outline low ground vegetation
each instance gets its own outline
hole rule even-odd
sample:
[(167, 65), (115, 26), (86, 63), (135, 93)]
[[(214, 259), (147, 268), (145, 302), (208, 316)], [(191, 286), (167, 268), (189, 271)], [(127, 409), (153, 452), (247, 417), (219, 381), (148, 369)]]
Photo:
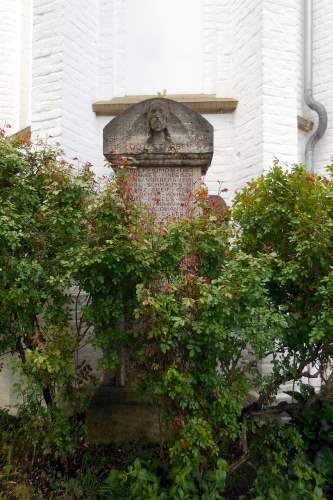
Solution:
[[(211, 206), (205, 187), (193, 194), (186, 216), (156, 223), (153, 210), (138, 203), (133, 182), (133, 169), (126, 166), (113, 177), (98, 183), (87, 164), (78, 170), (62, 159), (61, 152), (47, 146), (9, 140), (2, 131), (0, 141), (0, 359), (13, 358), (21, 378), (17, 390), (21, 401), (16, 417), (2, 411), (0, 421), (0, 498), (137, 499), (316, 499), (333, 498), (333, 409), (332, 390), (333, 308), (333, 184), (330, 167), (326, 176), (309, 175), (301, 165), (286, 171), (276, 163), (267, 174), (251, 182), (237, 194), (231, 209)], [(85, 413), (97, 384), (90, 366), (79, 361), (78, 352), (86, 341), (103, 350), (102, 366), (115, 374), (122, 355), (129, 359), (136, 388), (159, 407), (169, 436), (159, 444), (131, 443), (120, 446), (91, 446), (86, 434)], [(88, 294), (82, 318), (73, 323), (69, 305), (73, 289)], [(260, 361), (270, 357), (272, 370), (267, 375), (260, 370)], [(284, 401), (278, 403), (276, 395), (286, 390)], [(315, 392), (311, 379), (322, 380)]]

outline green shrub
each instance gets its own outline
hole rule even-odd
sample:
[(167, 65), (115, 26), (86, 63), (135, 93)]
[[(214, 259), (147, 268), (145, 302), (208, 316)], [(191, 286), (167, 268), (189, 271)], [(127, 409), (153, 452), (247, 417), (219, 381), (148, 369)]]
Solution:
[[(276, 347), (273, 354), (274, 378), (262, 399), (269, 399), (270, 393), (274, 394), (278, 386), (286, 381), (300, 380), (310, 364), (318, 366), (316, 370), (324, 376), (326, 365), (331, 364), (333, 343), (332, 330), (332, 279), (333, 235), (332, 227), (333, 215), (333, 185), (332, 178), (308, 174), (303, 166), (295, 166), (288, 172), (276, 164), (273, 169), (264, 176), (253, 181), (236, 196), (234, 206), (233, 215), (240, 228), (240, 245), (243, 251), (255, 256), (264, 253), (272, 256), (272, 273), (269, 288), (272, 301), (283, 315), (287, 325), (281, 338), (276, 338)], [(327, 386), (331, 388), (331, 379)]]
[[(328, 498), (332, 490), (332, 330), (333, 186), (331, 177), (310, 176), (301, 165), (285, 171), (277, 163), (269, 173), (250, 183), (236, 196), (232, 210), (215, 210), (209, 203), (207, 189), (201, 188), (194, 194), (193, 205), (185, 216), (158, 223), (151, 210), (136, 201), (130, 169), (123, 169), (102, 189), (98, 190), (88, 165), (77, 176), (54, 148), (10, 141), (0, 134), (0, 355), (16, 354), (24, 383), (21, 389), (22, 402), (16, 419), (4, 414), (0, 424), (1, 488), (8, 497), (47, 498), (220, 499), (224, 498), (315, 499)], [(129, 359), (132, 381), (161, 411), (166, 440), (154, 448), (140, 446), (93, 450), (85, 445), (85, 387), (90, 375), (77, 363), (77, 352), (88, 331), (79, 319), (74, 330), (70, 323), (70, 287), (89, 294), (83, 318), (95, 331), (89, 340), (104, 351), (103, 364), (116, 378), (120, 360)], [(277, 395), (284, 383), (293, 384), (287, 401), (277, 404)], [(272, 357), (272, 373), (262, 374), (258, 364), (268, 356)], [(316, 392), (303, 382), (316, 375), (321, 377), (321, 386)], [(124, 455), (120, 461), (114, 457), (119, 453)], [(282, 424), (281, 415), (290, 419)]]

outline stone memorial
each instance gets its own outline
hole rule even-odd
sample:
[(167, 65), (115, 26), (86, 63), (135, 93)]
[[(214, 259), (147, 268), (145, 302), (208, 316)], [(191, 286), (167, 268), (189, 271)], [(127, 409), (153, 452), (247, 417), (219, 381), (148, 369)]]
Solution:
[(143, 202), (153, 205), (159, 219), (184, 213), (191, 193), (201, 181), (201, 176), (205, 174), (211, 162), (213, 154), (213, 127), (205, 118), (180, 103), (164, 98), (154, 98), (142, 102), (131, 107), (112, 120), (104, 129), (103, 145), (105, 157), (110, 161), (112, 166), (116, 169), (124, 163), (124, 158), (136, 167), (136, 184), (138, 195)]
[[(169, 217), (180, 216), (188, 209), (191, 193), (201, 182), (202, 175), (206, 173), (213, 157), (213, 127), (205, 118), (180, 103), (164, 98), (153, 98), (134, 105), (109, 122), (104, 128), (103, 143), (104, 154), (114, 170), (128, 164), (133, 168), (138, 199), (153, 208), (156, 214), (157, 222)], [(138, 439), (157, 440), (162, 436), (157, 412), (147, 401), (138, 400), (134, 388), (126, 384), (126, 360), (122, 358), (121, 377), (115, 377), (119, 384), (112, 387), (102, 387), (97, 396), (90, 418), (90, 436), (92, 441), (96, 442), (133, 440)]]

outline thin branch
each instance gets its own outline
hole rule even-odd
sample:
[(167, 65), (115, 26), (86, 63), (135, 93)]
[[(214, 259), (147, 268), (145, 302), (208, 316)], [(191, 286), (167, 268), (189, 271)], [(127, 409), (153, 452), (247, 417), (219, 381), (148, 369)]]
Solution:
[(312, 374), (311, 373), (310, 371), (306, 371), (301, 374), (301, 378), (305, 377), (306, 378), (315, 379), (313, 378), (318, 378), (318, 377), (320, 374), (320, 372), (318, 371)]
[[(253, 409), (259, 409), (266, 405), (270, 400), (274, 394), (278, 391), (279, 387), (284, 384), (291, 380), (295, 381), (301, 379), (303, 375), (304, 369), (311, 363), (311, 359), (304, 359), (300, 364), (296, 372), (288, 371), (273, 381), (266, 387), (264, 391), (260, 396), (257, 402), (253, 404)], [(315, 353), (318, 355), (321, 348), (319, 345)]]
[[(313, 395), (308, 400), (303, 403), (292, 403), (282, 402), (273, 407), (259, 409), (257, 410), (252, 410), (243, 415), (243, 427), (240, 441), (240, 445), (242, 452), (240, 458), (231, 464), (228, 469), (229, 473), (232, 473), (248, 460), (250, 455), (247, 438), (246, 420), (252, 417), (262, 417), (284, 413), (290, 413), (301, 410), (303, 408), (308, 408), (317, 401), (323, 401), (329, 398), (325, 393), (331, 389), (326, 386), (324, 391)], [(333, 382), (333, 372), (330, 377), (332, 384)]]
[(91, 346), (91, 342), (87, 342), (83, 344), (80, 344), (76, 349), (77, 353), (78, 352), (82, 349), (83, 349), (88, 346)]
[[(267, 416), (277, 414), (286, 413), (290, 413), (301, 410), (305, 408), (308, 408), (316, 402), (319, 401), (327, 401), (330, 397), (330, 389), (326, 384), (322, 391), (314, 394), (305, 401), (300, 403), (294, 403), (282, 402), (275, 406), (265, 408), (257, 409), (250, 410), (243, 415), (243, 419), (245, 420), (251, 417), (259, 416)], [(333, 373), (332, 375), (332, 382), (333, 380)]]
[[(78, 322), (78, 314), (79, 316), (78, 307), (78, 300), (82, 290), (80, 289), (78, 293), (76, 298), (75, 311), (75, 319), (77, 335), (80, 342), (83, 339), (90, 328), (90, 326), (88, 326), (84, 329), (83, 333), (81, 333), (83, 318), (82, 308), (81, 307), (80, 314), (80, 319)], [(83, 307), (87, 307), (91, 301), (91, 295), (88, 295), (88, 296)]]
[[(80, 328), (79, 330), (78, 315), (78, 303), (81, 291), (81, 289), (80, 287), (76, 296), (75, 303), (75, 322), (77, 334), (79, 337)], [(81, 319), (80, 317), (80, 321), (81, 323)]]
[(11, 355), (15, 353), (15, 350), (10, 350), (8, 351), (7, 351), (3, 353), (0, 354), (0, 358), (4, 357), (10, 354), (11, 354)]
[(303, 407), (304, 407), (304, 403), (303, 405), (299, 403), (281, 403), (277, 405), (276, 406), (254, 410), (249, 411), (243, 418), (247, 419), (251, 417), (257, 417), (266, 416), (283, 413), (285, 412), (287, 413), (299, 410)]
[(241, 465), (247, 461), (249, 457), (249, 453), (247, 437), (247, 432), (246, 423), (244, 423), (243, 426), (240, 441), (240, 445), (242, 452), (242, 454), (239, 459), (231, 464), (228, 469), (228, 472), (231, 473), (238, 469)]
[(84, 338), (88, 332), (91, 328), (91, 327), (89, 324), (83, 331), (83, 333), (79, 335), (79, 341), (81, 342)]
[(249, 452), (242, 454), (240, 458), (229, 466), (228, 471), (229, 473), (233, 473), (236, 470), (244, 463), (248, 460), (249, 456)]

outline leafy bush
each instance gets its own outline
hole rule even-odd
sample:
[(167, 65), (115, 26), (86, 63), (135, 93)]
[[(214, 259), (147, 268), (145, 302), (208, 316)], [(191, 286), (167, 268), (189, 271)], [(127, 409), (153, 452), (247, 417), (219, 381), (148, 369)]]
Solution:
[[(284, 326), (278, 311), (272, 308), (265, 284), (270, 278), (270, 255), (253, 257), (238, 251), (233, 242), (233, 235), (228, 212), (217, 213), (209, 206), (206, 188), (199, 190), (187, 217), (156, 224), (152, 215), (144, 219), (144, 208), (137, 205), (131, 192), (130, 178), (121, 173), (105, 193), (93, 217), (94, 231), (93, 245), (88, 249), (84, 267), (81, 272), (82, 287), (91, 294), (91, 303), (87, 311), (87, 318), (94, 323), (96, 339), (113, 365), (116, 345), (128, 356), (139, 388), (164, 410), (166, 425), (172, 428), (173, 437), (169, 452), (171, 485), (185, 474), (183, 487), (176, 487), (185, 494), (204, 494), (205, 488), (212, 497), (206, 478), (214, 475), (222, 458), (226, 458), (228, 450), (243, 433), (242, 410), (250, 388), (258, 376), (253, 357), (260, 357), (273, 348), (273, 340)], [(106, 217), (110, 208), (114, 218)], [(186, 484), (191, 484), (191, 491), (186, 490)], [(216, 494), (223, 489), (221, 483)], [(157, 488), (155, 481), (150, 487)]]
[[(2, 355), (15, 355), (22, 379), (20, 389), (22, 404), (20, 415), (27, 436), (36, 453), (41, 440), (46, 439), (48, 454), (53, 452), (67, 454), (72, 445), (65, 445), (59, 435), (68, 430), (67, 441), (73, 437), (73, 431), (65, 414), (61, 415), (66, 400), (70, 399), (74, 412), (79, 401), (80, 370), (76, 362), (76, 353), (82, 340), (83, 331), (74, 332), (70, 327), (69, 289), (74, 283), (80, 259), (82, 243), (87, 234), (87, 227), (85, 223), (87, 207), (94, 196), (92, 174), (87, 166), (76, 176), (72, 166), (61, 159), (60, 152), (42, 144), (35, 146), (30, 143), (9, 140), (0, 131), (0, 351)], [(54, 426), (59, 426), (61, 421), (64, 427), (56, 432)]]
[[(231, 215), (227, 212), (217, 214), (210, 209), (204, 189), (199, 190), (188, 216), (159, 224), (144, 216), (144, 209), (135, 203), (129, 178), (122, 174), (107, 192), (95, 216), (99, 253), (92, 251), (82, 272), (83, 286), (90, 291), (92, 299), (88, 314), (92, 321), (97, 320), (96, 337), (114, 363), (114, 346), (127, 355), (134, 370), (138, 386), (162, 408), (173, 435), (168, 452), (169, 488), (176, 487), (177, 470), (182, 472), (193, 489), (181, 494), (202, 495), (205, 473), (212, 470), (219, 459), (229, 462), (229, 475), (248, 461), (251, 454), (247, 433), (253, 421), (286, 412), (292, 413), (325, 399), (331, 391), (332, 378), (328, 369), (331, 363), (332, 343), (330, 328), (330, 269), (332, 257), (332, 180), (318, 176), (309, 176), (302, 166), (297, 166), (288, 172), (276, 165), (267, 175), (251, 183), (237, 195)], [(286, 402), (276, 405), (276, 396), (284, 383), (300, 384), (304, 377), (312, 377), (315, 370), (322, 379), (322, 389), (302, 402)], [(116, 225), (105, 228), (105, 206), (120, 207)], [(260, 374), (255, 359), (264, 359), (272, 355), (272, 371), (270, 375)], [(258, 391), (254, 401), (248, 396), (251, 388)], [(126, 276), (126, 292), (122, 289), (121, 275)]]
[[(332, 490), (332, 333), (333, 179), (309, 174), (299, 165), (286, 172), (277, 163), (269, 173), (251, 182), (236, 196), (232, 210), (211, 207), (205, 187), (196, 192), (186, 215), (157, 223), (153, 211), (137, 201), (131, 169), (122, 169), (101, 189), (95, 189), (95, 181), (87, 165), (77, 176), (54, 148), (10, 141), (2, 133), (0, 137), (0, 354), (15, 354), (23, 377), (22, 402), (16, 420), (3, 415), (0, 457), (3, 467), (0, 483), (7, 496), (34, 498), (147, 498), (152, 499), (289, 498), (325, 498)], [(104, 351), (103, 364), (118, 380), (120, 364), (130, 366), (128, 377), (162, 411), (165, 442), (153, 448), (134, 446), (125, 458), (116, 460), (117, 448), (95, 451), (85, 443), (84, 387), (90, 374), (77, 362), (77, 353), (88, 331), (84, 322), (95, 331), (89, 340)], [(84, 319), (71, 326), (71, 287), (89, 294)], [(261, 373), (260, 361), (271, 358), (271, 374)], [(320, 376), (321, 384), (316, 392), (305, 382)], [(283, 389), (289, 399), (278, 403), (277, 395)], [(288, 416), (288, 423), (283, 423), (280, 415)], [(291, 392), (282, 387), (291, 384)]]
[(251, 469), (255, 470), (252, 492), (254, 498), (260, 500), (268, 498), (276, 500), (282, 500), (286, 498), (294, 500), (309, 499), (325, 499), (323, 487), (326, 481), (306, 456), (306, 445), (296, 427), (292, 425), (283, 425), (278, 421), (268, 421), (256, 430), (251, 437), (251, 456), (247, 465)]
[(236, 196), (233, 213), (235, 220), (240, 226), (240, 245), (243, 251), (256, 255), (264, 253), (272, 256), (272, 275), (269, 285), (271, 299), (284, 317), (287, 326), (282, 337), (276, 339), (276, 347), (273, 354), (274, 373), (271, 383), (260, 398), (260, 403), (267, 402), (281, 384), (290, 381), (300, 380), (304, 374), (308, 375), (308, 366), (313, 365), (317, 373), (326, 383), (327, 392), (331, 391), (332, 383), (331, 375), (326, 381), (326, 373), (332, 361), (332, 292), (332, 261), (333, 239), (332, 223), (333, 217), (333, 187), (332, 178), (308, 174), (303, 166), (296, 166), (289, 172), (276, 165), (268, 174), (252, 182)]

